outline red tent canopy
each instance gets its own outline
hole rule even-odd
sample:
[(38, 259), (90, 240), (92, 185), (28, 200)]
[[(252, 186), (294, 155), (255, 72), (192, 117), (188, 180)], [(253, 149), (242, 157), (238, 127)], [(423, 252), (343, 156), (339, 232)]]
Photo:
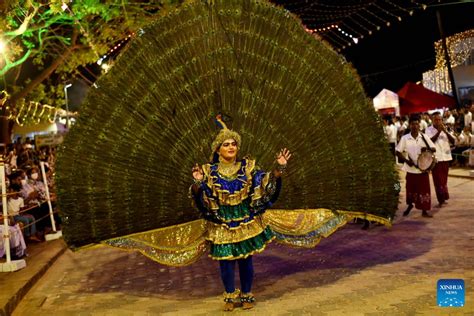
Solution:
[(445, 107), (451, 108), (455, 107), (456, 103), (454, 98), (440, 94), (425, 88), (421, 85), (416, 84), (411, 82), (407, 82), (397, 93), (400, 98), (400, 115), (406, 115), (411, 113), (424, 112), (434, 109), (439, 109)]

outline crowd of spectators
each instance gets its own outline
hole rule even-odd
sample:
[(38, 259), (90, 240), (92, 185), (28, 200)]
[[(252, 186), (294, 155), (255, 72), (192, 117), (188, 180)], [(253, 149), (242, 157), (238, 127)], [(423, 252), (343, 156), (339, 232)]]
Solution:
[[(474, 125), (473, 118), (474, 106), (467, 106), (457, 110), (448, 110), (443, 113), (443, 121), (448, 132), (454, 137), (455, 141), (452, 145), (451, 150), (453, 157), (452, 165), (457, 166), (466, 166), (468, 159), (470, 149), (474, 148), (474, 136), (473, 138)], [(409, 132), (408, 123), (408, 116), (401, 117), (390, 115), (383, 115), (384, 132), (393, 154), (395, 155), (395, 146), (403, 135)], [(430, 113), (420, 113), (420, 131), (424, 133), (427, 128), (432, 125), (432, 119)]]
[[(47, 201), (46, 186), (47, 182), (50, 195), (50, 200), (54, 211), (55, 203), (54, 177), (55, 147), (45, 146), (37, 149), (28, 137), (24, 142), (20, 140), (6, 146), (1, 152), (5, 166), (8, 216), (10, 246), (13, 259), (20, 258), (26, 255), (26, 248), (29, 243), (44, 241), (45, 235), (52, 230), (49, 207)], [(39, 162), (43, 162), (46, 176), (46, 182), (44, 181)], [(60, 225), (60, 219), (55, 210), (54, 215), (57, 230)], [(0, 242), (0, 258), (5, 255), (4, 243)], [(0, 225), (0, 232), (3, 236), (4, 225)]]

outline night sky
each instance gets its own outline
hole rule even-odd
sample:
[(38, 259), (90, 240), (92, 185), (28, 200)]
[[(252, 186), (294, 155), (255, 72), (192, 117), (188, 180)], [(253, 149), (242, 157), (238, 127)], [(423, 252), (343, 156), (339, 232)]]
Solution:
[(474, 28), (474, 0), (470, 3), (443, 5), (428, 8), (424, 11), (420, 11), (398, 23), (394, 23), (389, 27), (382, 28), (382, 30), (361, 40), (358, 44), (342, 52), (349, 62), (353, 64), (357, 70), (367, 93), (370, 97), (374, 97), (384, 88), (397, 92), (407, 81), (415, 82), (421, 80), (423, 72), (434, 69), (436, 58), (434, 47), (434, 42), (441, 39), (437, 23), (436, 10), (440, 10), (445, 34), (447, 36)]

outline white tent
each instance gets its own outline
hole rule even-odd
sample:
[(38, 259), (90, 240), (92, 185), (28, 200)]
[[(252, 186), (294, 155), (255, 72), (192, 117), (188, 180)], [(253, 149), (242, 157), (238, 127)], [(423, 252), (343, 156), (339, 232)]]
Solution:
[(380, 91), (378, 95), (374, 97), (373, 101), (375, 110), (389, 109), (392, 108), (395, 110), (396, 117), (400, 115), (399, 103), (399, 98), (397, 94), (396, 93), (386, 89), (384, 89)]
[(48, 134), (63, 133), (67, 131), (64, 125), (59, 123), (54, 123), (44, 122), (39, 124), (33, 125), (28, 125), (20, 126), (15, 124), (12, 131), (13, 140), (19, 136), (25, 138), (27, 137), (34, 138), (35, 135), (43, 135)]

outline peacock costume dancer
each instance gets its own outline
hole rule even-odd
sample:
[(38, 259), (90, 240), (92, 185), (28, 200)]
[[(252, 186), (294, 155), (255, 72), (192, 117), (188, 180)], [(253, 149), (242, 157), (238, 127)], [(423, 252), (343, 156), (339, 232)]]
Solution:
[[(224, 265), (224, 279), (237, 261), (260, 250), (273, 238), (278, 242), (297, 247), (312, 247), (355, 218), (362, 218), (389, 226), (397, 209), (399, 191), (398, 176), (385, 140), (381, 122), (364, 92), (356, 73), (346, 61), (325, 43), (306, 32), (298, 19), (287, 11), (262, 0), (219, 0), (187, 2), (139, 32), (108, 71), (89, 92), (76, 125), (71, 129), (58, 153), (56, 179), (65, 239), (71, 248), (77, 249), (93, 244), (104, 244), (128, 250), (137, 250), (161, 264), (180, 266), (191, 264), (208, 252)], [(230, 164), (215, 159), (202, 167), (202, 180), (198, 168), (194, 170), (193, 196), (198, 210), (189, 203), (190, 171), (197, 161), (207, 161), (216, 130), (212, 123), (217, 113), (226, 114), (231, 120), (224, 118), (241, 135), (221, 136), (212, 149), (237, 146), (231, 153), (251, 153), (263, 170), (270, 170), (275, 164), (275, 153), (281, 148), (291, 148), (293, 157), (284, 176), (285, 185), (280, 188), (278, 171), (265, 173), (257, 169), (254, 159), (246, 158)], [(251, 265), (243, 263), (242, 290), (251, 303)], [(236, 293), (231, 282), (225, 281), (227, 293)], [(286, 149), (280, 157), (290, 158)]]
[[(252, 255), (264, 250), (266, 244), (274, 238), (271, 228), (266, 224), (261, 215), (277, 200), (281, 187), (281, 176), (291, 155), (286, 148), (281, 150), (276, 159), (277, 165), (276, 169), (269, 173), (259, 170), (254, 160), (247, 158), (237, 160), (238, 150), (241, 146), (241, 136), (234, 131), (229, 130), (219, 115), (217, 119), (222, 129), (212, 144), (213, 153), (212, 158), (212, 163), (203, 165), (201, 169), (197, 164), (193, 169), (193, 177), (195, 182), (191, 189), (192, 196), (197, 207), (208, 222), (207, 228), (208, 234), (206, 239), (210, 242), (212, 258), (220, 261), (221, 277), (226, 291), (224, 295), (226, 304), (224, 310), (232, 311), (238, 298), (246, 310), (253, 307), (254, 298), (251, 292), (253, 277)], [(235, 261), (238, 261), (242, 291), (235, 288)]]

